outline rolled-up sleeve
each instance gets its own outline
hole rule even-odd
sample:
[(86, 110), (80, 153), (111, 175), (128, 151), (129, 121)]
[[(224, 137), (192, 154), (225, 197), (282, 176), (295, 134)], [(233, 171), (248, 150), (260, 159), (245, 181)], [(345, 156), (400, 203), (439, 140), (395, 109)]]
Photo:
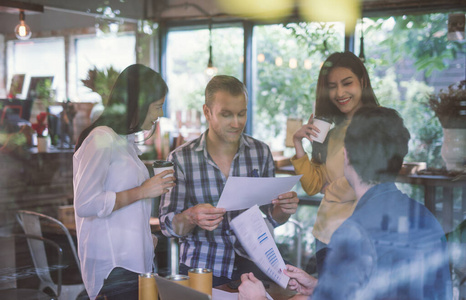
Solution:
[(76, 214), (80, 217), (98, 217), (100, 218), (108, 216), (113, 210), (117, 194), (113, 191), (105, 191), (105, 184), (111, 160), (112, 152), (112, 139), (110, 135), (104, 132), (99, 132), (88, 136), (82, 146), (75, 154), (73, 158), (74, 178), (74, 198)]
[(161, 200), (159, 208), (159, 215), (161, 230), (164, 235), (168, 237), (180, 237), (173, 229), (172, 222), (175, 215), (180, 213), (186, 209), (187, 209), (186, 198), (186, 183), (185, 176), (182, 169), (180, 167), (180, 163), (176, 160), (172, 154), (167, 158), (174, 163), (175, 174), (176, 180), (176, 185), (167, 193), (161, 196)]
[(309, 160), (308, 156), (306, 155), (298, 159), (294, 157), (290, 160), (295, 170), (296, 174), (303, 175), (300, 180), (302, 187), (307, 194), (312, 196), (320, 192), (322, 188), (327, 181), (326, 168), (324, 164), (319, 164)]

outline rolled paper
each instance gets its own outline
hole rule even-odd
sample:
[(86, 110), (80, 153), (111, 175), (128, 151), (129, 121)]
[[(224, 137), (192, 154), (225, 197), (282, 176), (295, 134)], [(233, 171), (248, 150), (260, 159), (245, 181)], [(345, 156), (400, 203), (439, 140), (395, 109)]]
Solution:
[(153, 273), (142, 273), (144, 274), (139, 274), (139, 278), (138, 285), (139, 285), (138, 300), (158, 300), (158, 291), (155, 279), (155, 274)]
[(190, 279), (189, 281), (190, 283), (190, 287), (196, 290), (201, 292), (212, 296), (212, 271), (211, 269), (201, 268), (194, 268), (188, 270), (188, 274)]

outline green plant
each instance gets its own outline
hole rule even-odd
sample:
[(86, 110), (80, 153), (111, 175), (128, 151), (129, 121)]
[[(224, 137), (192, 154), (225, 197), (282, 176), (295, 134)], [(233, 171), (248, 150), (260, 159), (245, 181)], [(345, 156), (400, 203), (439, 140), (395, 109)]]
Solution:
[(83, 83), (83, 84), (94, 92), (100, 95), (102, 99), (102, 105), (106, 106), (111, 90), (120, 72), (116, 70), (111, 66), (105, 69), (98, 69), (95, 65), (93, 68), (88, 70), (87, 78), (80, 81)]
[(51, 104), (53, 96), (52, 81), (53, 80), (47, 79), (38, 82), (35, 90), (36, 96), (37, 98), (41, 100), (45, 107), (47, 107)]
[(430, 107), (435, 113), (441, 123), (442, 127), (447, 128), (466, 128), (466, 116), (463, 116), (459, 113), (462, 108), (461, 103), (466, 101), (466, 80), (464, 80), (457, 84), (458, 85), (453, 84), (449, 86), (447, 91), (440, 90), (439, 94), (434, 94), (430, 95), (428, 103)]

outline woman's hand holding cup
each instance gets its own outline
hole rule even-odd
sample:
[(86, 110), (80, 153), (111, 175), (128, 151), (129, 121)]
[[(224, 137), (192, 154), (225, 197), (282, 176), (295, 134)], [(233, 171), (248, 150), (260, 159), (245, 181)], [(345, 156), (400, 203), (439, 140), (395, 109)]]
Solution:
[(296, 145), (296, 143), (301, 143), (302, 139), (306, 138), (307, 139), (312, 142), (313, 140), (312, 136), (313, 137), (318, 137), (317, 133), (321, 132), (320, 131), (318, 127), (314, 126), (313, 122), (314, 118), (315, 117), (312, 113), (307, 123), (303, 125), (300, 129), (295, 132), (293, 136), (293, 141)]
[(157, 197), (168, 192), (170, 189), (176, 185), (175, 182), (176, 178), (173, 175), (175, 170), (165, 170), (160, 173), (150, 178), (144, 182), (141, 186), (143, 193), (143, 198), (152, 198)]

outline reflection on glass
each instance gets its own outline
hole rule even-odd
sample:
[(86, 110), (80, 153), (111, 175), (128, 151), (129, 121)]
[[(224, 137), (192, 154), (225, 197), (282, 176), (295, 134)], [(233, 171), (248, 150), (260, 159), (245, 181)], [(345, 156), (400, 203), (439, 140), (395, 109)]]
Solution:
[(284, 150), (286, 131), (286, 118), (300, 118), (306, 121), (312, 112), (315, 95), (315, 86), (320, 65), (329, 54), (336, 51), (343, 51), (344, 26), (340, 23), (300, 23), (298, 24), (254, 26), (254, 42), (257, 61), (253, 62), (255, 83), (254, 84), (253, 136), (262, 140), (269, 144), (273, 150)]
[[(211, 79), (211, 74), (207, 74), (206, 69), (209, 59), (209, 31), (207, 25), (205, 28), (192, 30), (176, 29), (169, 31), (167, 38), (167, 81), (170, 92), (167, 97), (168, 109), (174, 130), (180, 130), (180, 134), (186, 139), (190, 139), (196, 137), (201, 133), (203, 124), (202, 106), (204, 102), (204, 90), (207, 83)], [(216, 74), (222, 74), (234, 76), (242, 80), (243, 70), (243, 29), (239, 27), (223, 27), (219, 28), (214, 24), (212, 31), (212, 55), (213, 65), (217, 70)]]

